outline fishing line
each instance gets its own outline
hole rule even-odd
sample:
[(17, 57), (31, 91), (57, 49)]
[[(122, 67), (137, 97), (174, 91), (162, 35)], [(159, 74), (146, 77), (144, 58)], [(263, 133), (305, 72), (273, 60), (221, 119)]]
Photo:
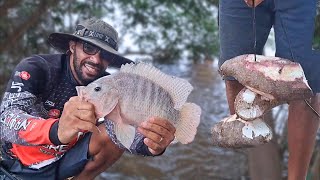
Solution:
[(255, 5), (255, 0), (252, 0), (253, 4), (252, 14), (253, 24), (252, 22), (253, 26), (252, 28), (253, 30), (253, 42), (254, 40), (253, 44), (254, 58), (255, 62), (256, 60), (256, 20)]
[(304, 100), (307, 105), (314, 111), (319, 118), (320, 118), (320, 114), (315, 110), (307, 100)]
[[(295, 62), (294, 60), (294, 56), (291, 45), (290, 40), (287, 34), (287, 32), (284, 25), (281, 15), (282, 14), (279, 14), (281, 25), (282, 28), (284, 32), (285, 37), (287, 40), (290, 52), (292, 58), (290, 59), (294, 62)], [(304, 100), (305, 102), (312, 110), (318, 117), (319, 118), (320, 118), (320, 114), (315, 110), (309, 102), (306, 99)]]

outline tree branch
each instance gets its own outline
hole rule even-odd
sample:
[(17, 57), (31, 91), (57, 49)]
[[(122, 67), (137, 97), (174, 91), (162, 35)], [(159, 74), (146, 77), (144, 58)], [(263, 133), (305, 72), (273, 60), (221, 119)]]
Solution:
[(54, 4), (55, 0), (48, 0), (46, 1), (40, 1), (40, 2), (39, 6), (35, 9), (28, 20), (21, 24), (16, 28), (14, 28), (15, 30), (11, 33), (8, 36), (3, 42), (4, 43), (0, 44), (0, 53), (2, 53), (7, 50), (11, 48), (17, 40), (19, 40), (28, 29), (36, 25), (39, 21), (39, 20), (42, 16), (42, 14), (46, 13), (50, 5)]
[(22, 1), (20, 0), (8, 0), (4, 2), (3, 5), (0, 6), (0, 17), (4, 17), (7, 13), (8, 9), (18, 6)]

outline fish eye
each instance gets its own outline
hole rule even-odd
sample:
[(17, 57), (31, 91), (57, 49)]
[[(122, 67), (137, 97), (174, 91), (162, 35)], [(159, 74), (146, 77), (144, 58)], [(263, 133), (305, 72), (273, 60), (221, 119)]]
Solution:
[(101, 90), (101, 87), (97, 86), (99, 87), (95, 87), (94, 90), (97, 92)]

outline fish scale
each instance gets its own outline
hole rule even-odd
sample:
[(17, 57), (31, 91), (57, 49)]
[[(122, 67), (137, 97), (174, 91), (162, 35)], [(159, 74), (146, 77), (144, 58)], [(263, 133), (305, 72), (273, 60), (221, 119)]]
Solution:
[[(148, 118), (155, 115), (164, 118), (169, 118), (175, 121), (177, 116), (178, 111), (176, 110), (172, 112), (170, 109), (163, 107), (172, 107), (173, 103), (171, 99), (169, 94), (165, 92), (166, 91), (149, 80), (146, 80), (136, 75), (130, 75), (126, 73), (120, 73), (114, 76), (115, 80), (115, 85), (118, 87), (121, 99), (119, 104), (121, 110), (123, 114), (130, 114), (132, 121), (138, 122), (138, 124), (144, 121), (144, 119), (147, 115)], [(144, 113), (140, 114), (140, 115), (136, 113), (137, 109)], [(128, 82), (127, 79), (134, 79), (132, 80)], [(131, 91), (132, 89), (136, 89), (136, 91)], [(140, 87), (144, 87), (143, 89)]]
[[(191, 143), (195, 136), (200, 121), (201, 109), (197, 104), (186, 102), (189, 95), (193, 88), (187, 80), (165, 74), (150, 64), (142, 63), (135, 64), (127, 64), (121, 67), (120, 72), (100, 78), (91, 83), (86, 86), (77, 86), (77, 94), (93, 104), (98, 118), (103, 117), (113, 112), (117, 113), (116, 119), (111, 119), (115, 125), (115, 134), (118, 140), (128, 149), (133, 142), (135, 135), (137, 126), (152, 117), (158, 117), (166, 119), (173, 124), (176, 129), (175, 135), (177, 140), (183, 144)], [(115, 107), (119, 107), (120, 112), (114, 111)]]

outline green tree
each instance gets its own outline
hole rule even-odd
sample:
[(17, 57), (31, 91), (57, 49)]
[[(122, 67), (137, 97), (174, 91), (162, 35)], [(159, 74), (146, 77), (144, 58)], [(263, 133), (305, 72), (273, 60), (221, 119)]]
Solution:
[(38, 0), (0, 0), (0, 73), (1, 78), (0, 85), (5, 84), (12, 69), (22, 58), (32, 54), (54, 52), (49, 46), (46, 39), (49, 33), (56, 31), (73, 32), (75, 23), (82, 19), (94, 16), (99, 18), (106, 17), (113, 20), (117, 20), (121, 27), (119, 30), (123, 35), (129, 32), (135, 45), (139, 47), (138, 52), (129, 47), (121, 53), (128, 54), (142, 54), (151, 56), (153, 59), (161, 63), (170, 63), (182, 58), (183, 54), (188, 60), (197, 61), (205, 59), (213, 59), (218, 50), (217, 27), (215, 10), (217, 6), (217, 1), (185, 0), (133, 0), (135, 1), (121, 0), (116, 1), (108, 0), (95, 0), (91, 1), (75, 0), (48, 0), (44, 1)]
[[(217, 1), (189, 0), (137, 0), (133, 1), (127, 0), (117, 0), (118, 6), (122, 8), (123, 16), (121, 24), (125, 26), (128, 32), (133, 35), (135, 43), (139, 46), (140, 51), (136, 53), (140, 54), (140, 53), (151, 55), (156, 61), (165, 62), (172, 62), (182, 58), (183, 52), (186, 53), (189, 60), (197, 61), (205, 59), (213, 59), (214, 55), (216, 55), (218, 50), (217, 22)], [(112, 4), (112, 0), (107, 0), (106, 4)], [(135, 53), (128, 48), (127, 53)]]
[(43, 1), (39, 0), (1, 0), (0, 3), (0, 77), (0, 93), (2, 91), (14, 66), (23, 58), (38, 53), (47, 53), (51, 51), (46, 39), (49, 33), (56, 31), (71, 31), (71, 28), (74, 28), (74, 21), (91, 16), (101, 17), (107, 9), (105, 8), (103, 0), (87, 1), (64, 0), (66, 1), (50, 0)]

